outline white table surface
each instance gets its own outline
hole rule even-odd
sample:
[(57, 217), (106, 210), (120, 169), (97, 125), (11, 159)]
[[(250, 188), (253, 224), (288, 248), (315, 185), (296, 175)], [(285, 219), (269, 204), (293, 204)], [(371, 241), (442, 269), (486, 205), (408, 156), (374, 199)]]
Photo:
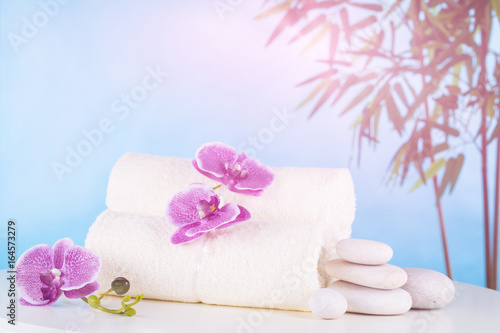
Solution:
[[(0, 332), (21, 332), (25, 333), (40, 332), (132, 332), (136, 333), (151, 332), (198, 332), (202, 333), (221, 332), (249, 333), (276, 332), (355, 333), (359, 332), (436, 333), (452, 333), (462, 332), (473, 333), (500, 332), (500, 292), (462, 283), (455, 283), (457, 292), (454, 300), (442, 309), (432, 310), (412, 310), (401, 316), (375, 316), (355, 314), (346, 314), (337, 320), (322, 320), (307, 312), (268, 310), (147, 300), (143, 300), (134, 307), (138, 312), (134, 317), (106, 314), (91, 308), (81, 300), (69, 300), (62, 297), (52, 307), (36, 307), (18, 306), (17, 311), (17, 327), (7, 324), (6, 316), (7, 288), (4, 271), (0, 271), (0, 282), (2, 306), (0, 324)], [(103, 304), (113, 304), (118, 306), (120, 297), (106, 297)]]

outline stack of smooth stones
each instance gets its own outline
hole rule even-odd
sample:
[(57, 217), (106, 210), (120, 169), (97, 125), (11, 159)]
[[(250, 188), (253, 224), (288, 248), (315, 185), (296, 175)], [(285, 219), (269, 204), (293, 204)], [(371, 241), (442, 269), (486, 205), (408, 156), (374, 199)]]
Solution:
[(441, 273), (427, 269), (415, 268), (402, 268), (386, 263), (393, 257), (393, 250), (386, 244), (377, 241), (358, 239), (345, 239), (338, 242), (337, 247), (337, 253), (340, 258), (327, 263), (325, 269), (327, 274), (339, 280), (332, 283), (327, 287), (317, 290), (311, 297), (309, 303), (311, 311), (321, 318), (328, 319), (338, 318), (346, 312), (360, 313), (374, 315), (394, 315), (403, 314), (412, 309), (432, 309), (444, 306), (453, 299), (455, 292), (454, 284), (448, 277)]

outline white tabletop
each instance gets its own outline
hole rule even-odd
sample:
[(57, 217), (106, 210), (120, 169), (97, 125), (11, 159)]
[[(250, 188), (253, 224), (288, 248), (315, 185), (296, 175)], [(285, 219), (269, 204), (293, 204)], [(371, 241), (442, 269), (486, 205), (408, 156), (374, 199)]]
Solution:
[[(0, 281), (2, 305), (0, 328), (0, 332), (132, 332), (136, 333), (151, 332), (201, 332), (205, 333), (216, 332), (254, 333), (271, 332), (327, 332), (331, 333), (384, 332), (412, 333), (421, 332), (449, 333), (466, 332), (482, 333), (489, 332), (500, 332), (500, 292), (462, 283), (456, 283), (457, 294), (454, 300), (444, 308), (435, 310), (412, 310), (404, 315), (394, 316), (375, 316), (355, 314), (347, 314), (337, 320), (322, 320), (315, 317), (312, 313), (306, 312), (271, 310), (170, 302), (163, 301), (143, 300), (134, 307), (138, 312), (134, 317), (106, 314), (91, 308), (81, 300), (68, 300), (63, 297), (51, 307), (33, 307), (19, 306), (17, 310), (17, 324), (15, 328), (7, 324), (4, 306), (7, 300), (5, 278)], [(120, 297), (106, 297), (103, 302), (118, 306)]]

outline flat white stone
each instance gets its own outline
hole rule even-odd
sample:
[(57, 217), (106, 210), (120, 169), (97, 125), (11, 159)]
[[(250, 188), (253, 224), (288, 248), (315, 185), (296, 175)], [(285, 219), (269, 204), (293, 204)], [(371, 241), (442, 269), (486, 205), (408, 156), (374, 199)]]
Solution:
[(388, 264), (378, 265), (364, 265), (356, 264), (340, 259), (336, 259), (326, 263), (325, 270), (327, 274), (335, 278), (363, 286), (381, 289), (395, 289), (404, 285), (407, 280), (407, 275), (405, 271), (399, 267)]
[(324, 319), (333, 319), (341, 317), (345, 313), (347, 309), (347, 302), (344, 296), (339, 292), (335, 290), (328, 288), (322, 288), (315, 291), (311, 296), (309, 300), (309, 306), (311, 311), (317, 316)]
[(412, 302), (411, 296), (407, 292), (402, 289), (383, 290), (365, 287), (354, 284), (344, 281), (336, 281), (329, 285), (328, 287), (341, 293), (346, 299), (348, 304), (347, 308), (347, 312), (359, 313), (375, 315), (393, 315), (404, 314), (411, 308)]
[(451, 279), (439, 272), (427, 269), (417, 268), (402, 268), (408, 274), (408, 281), (401, 287), (411, 295), (413, 304), (411, 308), (418, 309), (432, 309), (441, 307), (449, 303), (454, 298), (455, 292), (455, 287)]
[(391, 247), (384, 243), (372, 240), (358, 239), (343, 239), (337, 243), (336, 250), (339, 257), (349, 262), (368, 265), (378, 265), (386, 263), (393, 257), (393, 251)]

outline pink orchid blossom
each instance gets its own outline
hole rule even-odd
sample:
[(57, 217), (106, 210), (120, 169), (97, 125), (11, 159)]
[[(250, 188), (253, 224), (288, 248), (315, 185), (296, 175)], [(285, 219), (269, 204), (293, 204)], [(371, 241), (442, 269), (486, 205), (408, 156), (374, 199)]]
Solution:
[(266, 188), (270, 186), (274, 179), (274, 175), (270, 167), (264, 165), (254, 158), (248, 158), (244, 151), (239, 153), (232, 147), (219, 142), (207, 143), (201, 146), (196, 153), (196, 157), (192, 162), (193, 166), (202, 174), (227, 186), (230, 191), (255, 196), (260, 196)]
[(20, 304), (32, 306), (50, 306), (64, 293), (66, 297), (74, 299), (84, 297), (98, 290), (100, 286), (96, 280), (101, 264), (98, 256), (92, 251), (80, 246), (74, 245), (72, 240), (67, 237), (56, 242), (53, 247), (46, 244), (37, 245), (27, 250), (18, 260), (16, 265), (17, 273), (17, 282), (20, 298)]
[(175, 194), (167, 206), (166, 213), (167, 222), (168, 221), (178, 228), (171, 238), (172, 244), (179, 244), (193, 241), (204, 235), (211, 230), (225, 228), (240, 222), (250, 219), (251, 215), (244, 207), (231, 203), (226, 204), (220, 207), (220, 199), (211, 187), (203, 184), (195, 183), (189, 186), (185, 189)]

